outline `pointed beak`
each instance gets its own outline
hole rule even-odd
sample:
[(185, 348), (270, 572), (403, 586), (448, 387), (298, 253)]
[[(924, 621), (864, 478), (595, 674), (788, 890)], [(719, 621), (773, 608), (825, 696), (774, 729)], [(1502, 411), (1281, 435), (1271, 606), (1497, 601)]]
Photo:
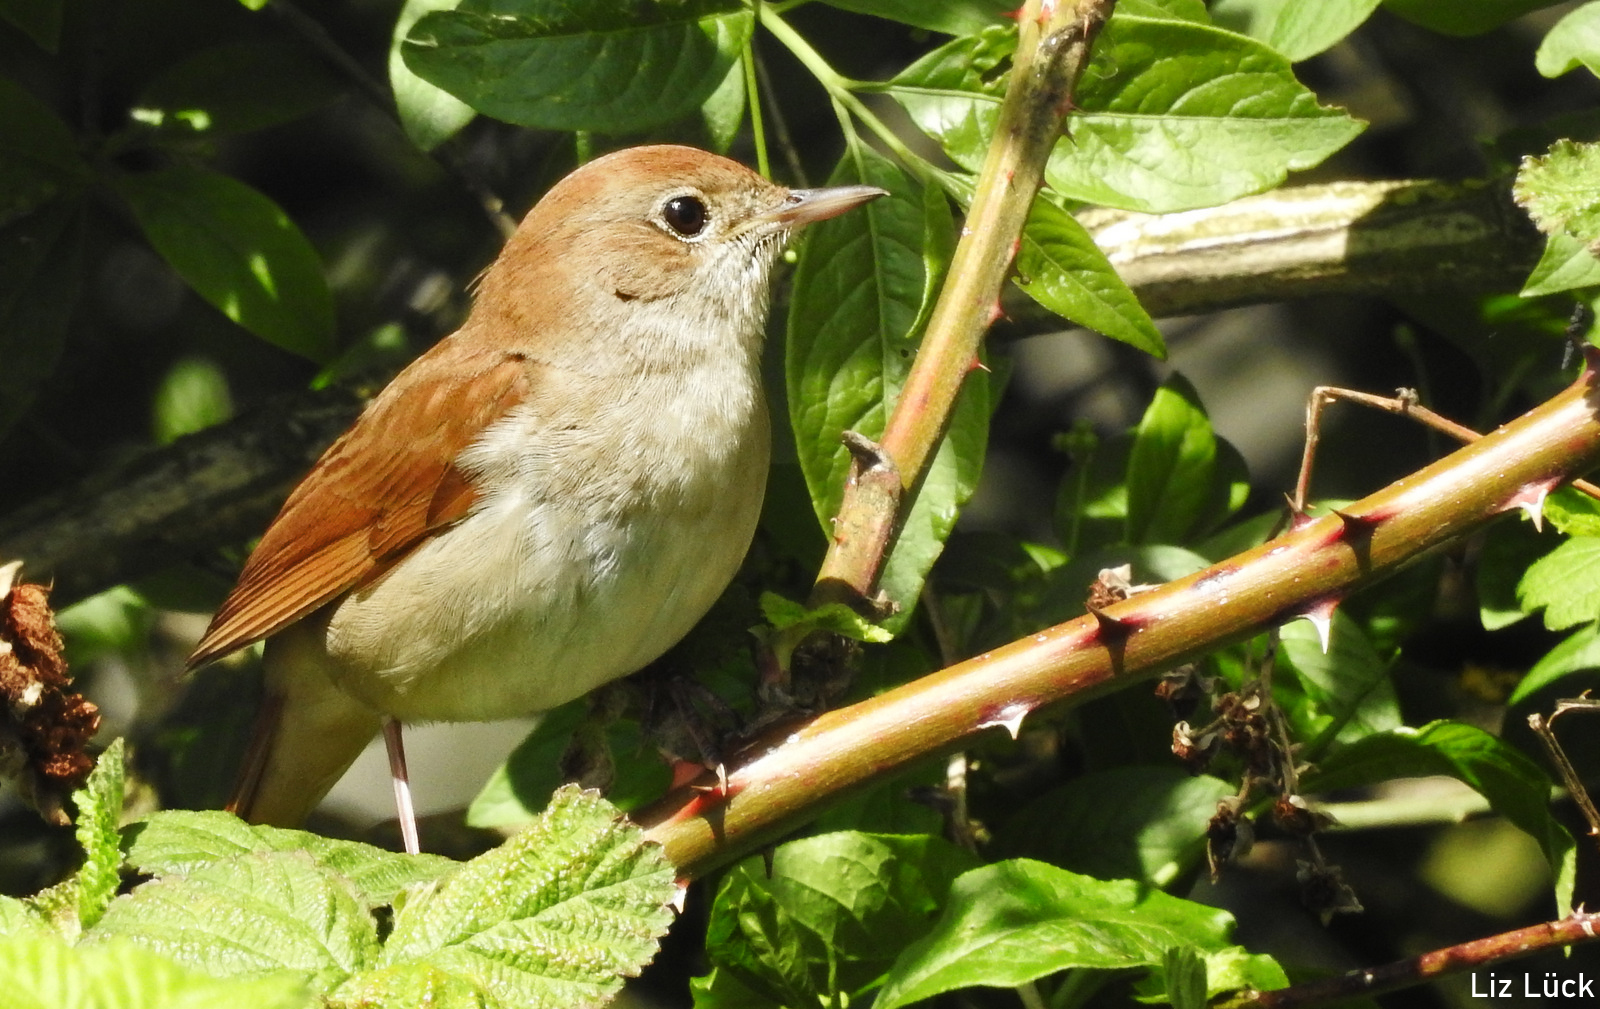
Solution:
[(757, 216), (758, 221), (792, 227), (828, 219), (839, 215), (860, 205), (888, 194), (885, 190), (873, 186), (853, 185), (837, 187), (791, 190), (785, 200), (778, 207)]

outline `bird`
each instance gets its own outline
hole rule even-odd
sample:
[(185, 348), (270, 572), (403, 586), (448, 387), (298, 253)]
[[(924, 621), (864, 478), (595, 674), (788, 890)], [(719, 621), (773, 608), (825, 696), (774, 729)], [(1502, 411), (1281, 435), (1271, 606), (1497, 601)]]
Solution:
[(261, 537), (188, 661), (190, 670), (263, 639), (264, 695), (229, 808), (251, 822), (297, 827), (380, 730), (387, 740), (405, 848), (418, 851), (400, 736), (403, 723), (490, 720), (544, 712), (647, 665), (684, 636), (730, 583), (753, 538), (768, 475), (771, 433), (759, 368), (773, 270), (792, 231), (887, 195), (875, 186), (788, 189), (727, 158), (676, 144), (619, 149), (576, 168), (533, 206), (483, 275), (465, 322), (402, 370), (316, 462)]

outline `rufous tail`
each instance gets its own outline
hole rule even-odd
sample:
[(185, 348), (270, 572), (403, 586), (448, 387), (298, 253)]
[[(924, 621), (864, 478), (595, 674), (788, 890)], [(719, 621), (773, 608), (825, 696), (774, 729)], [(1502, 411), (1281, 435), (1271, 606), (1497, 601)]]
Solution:
[(381, 728), (381, 716), (344, 693), (327, 677), (309, 633), (295, 625), (270, 638), (265, 650), (265, 693), (229, 810), (250, 822), (298, 828)]

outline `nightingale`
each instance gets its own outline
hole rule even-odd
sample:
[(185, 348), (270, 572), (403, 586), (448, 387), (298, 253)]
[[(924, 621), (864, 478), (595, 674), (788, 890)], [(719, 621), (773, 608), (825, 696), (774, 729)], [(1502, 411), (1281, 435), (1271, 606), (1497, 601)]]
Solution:
[(546, 711), (646, 665), (683, 637), (730, 583), (753, 537), (768, 475), (769, 421), (758, 370), (773, 266), (793, 228), (847, 211), (885, 193), (871, 186), (787, 189), (728, 159), (687, 147), (660, 145), (622, 150), (594, 160), (566, 176), (532, 208), (484, 275), (466, 322), (397, 375), (309, 471), (265, 532), (189, 660), (191, 668), (264, 638), (265, 697), (230, 808), (252, 822), (297, 826), (380, 730), (385, 730), (407, 849), (416, 850), (398, 728), (402, 722), (490, 720)]

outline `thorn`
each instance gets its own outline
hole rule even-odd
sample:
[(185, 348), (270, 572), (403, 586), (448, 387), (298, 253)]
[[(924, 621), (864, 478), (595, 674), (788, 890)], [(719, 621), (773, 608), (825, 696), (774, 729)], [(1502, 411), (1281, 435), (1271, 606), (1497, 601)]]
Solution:
[(1520, 509), (1528, 516), (1536, 531), (1542, 532), (1543, 507), (1550, 491), (1559, 484), (1559, 480), (1553, 477), (1523, 485), (1502, 507), (1501, 511), (1508, 511), (1514, 508)]
[(679, 878), (674, 880), (674, 894), (669, 902), (676, 913), (680, 914), (684, 912), (689, 885), (689, 879)]
[(1087, 611), (1096, 619), (1102, 638), (1121, 639), (1127, 637), (1134, 628), (1129, 622), (1107, 613), (1103, 610), (1096, 608), (1091, 608)]
[(987, 373), (991, 371), (976, 355), (969, 364), (967, 370), (968, 373), (975, 371), (981, 370)]
[(1331, 620), (1340, 600), (1339, 596), (1327, 596), (1312, 603), (1307, 610), (1297, 615), (1311, 622), (1317, 632), (1324, 655), (1328, 654), (1331, 642)]
[(1019, 702), (1014, 702), (1003, 707), (993, 715), (979, 724), (976, 728), (983, 729), (998, 726), (1005, 727), (1014, 741), (1018, 738), (1025, 717), (1033, 709), (1030, 705)]
[(1285, 503), (1290, 515), (1289, 531), (1297, 532), (1315, 520), (1302, 507), (1297, 507), (1293, 498), (1289, 494), (1284, 493)]
[(1005, 317), (998, 300), (990, 307), (988, 324), (991, 325)]

